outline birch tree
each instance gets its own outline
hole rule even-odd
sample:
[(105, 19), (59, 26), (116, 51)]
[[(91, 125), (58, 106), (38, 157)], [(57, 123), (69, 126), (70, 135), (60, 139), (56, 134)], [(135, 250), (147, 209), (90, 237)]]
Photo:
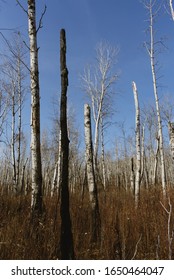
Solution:
[(13, 174), (13, 178), (14, 186), (17, 192), (20, 192), (20, 170), (22, 169), (21, 162), (22, 136), (23, 136), (22, 127), (22, 107), (24, 103), (26, 86), (24, 86), (24, 82), (26, 78), (26, 69), (24, 65), (25, 63), (25, 58), (26, 52), (24, 49), (24, 44), (22, 40), (20, 32), (15, 33), (12, 39), (12, 43), (6, 40), (10, 53), (10, 57), (6, 58), (6, 64), (8, 67), (7, 71), (10, 78), (11, 76), (12, 90), (11, 96), (12, 104), (12, 152)]
[(136, 114), (135, 123), (136, 145), (136, 167), (135, 184), (135, 204), (136, 208), (138, 206), (140, 190), (141, 169), (141, 151), (140, 134), (140, 113), (138, 97), (138, 93), (137, 89), (136, 84), (135, 82), (132, 82), (133, 91), (134, 95), (135, 106)]
[(94, 121), (95, 125), (94, 144), (94, 162), (95, 170), (96, 172), (99, 146), (101, 119), (102, 117), (102, 130), (107, 117), (111, 116), (113, 110), (112, 106), (112, 102), (113, 86), (118, 77), (118, 75), (114, 73), (113, 69), (116, 62), (116, 58), (118, 54), (118, 49), (112, 47), (107, 43), (102, 43), (97, 45), (96, 52), (96, 58), (97, 64), (92, 67), (88, 67), (84, 70), (84, 74), (81, 77), (84, 89), (88, 96), (90, 97), (93, 116)]
[(150, 38), (150, 42), (149, 44), (145, 44), (150, 60), (151, 70), (152, 74), (153, 88), (155, 100), (158, 125), (159, 149), (161, 164), (161, 171), (162, 185), (163, 195), (166, 196), (166, 181), (165, 162), (164, 157), (163, 138), (162, 123), (160, 111), (159, 98), (158, 88), (157, 79), (156, 58), (157, 46), (157, 41), (155, 40), (154, 21), (156, 16), (157, 16), (159, 9), (159, 7), (156, 7), (156, 1), (152, 0), (148, 0), (147, 2), (144, 2), (145, 8), (148, 10), (149, 14), (149, 26)]
[(39, 75), (38, 54), (37, 39), (37, 35), (38, 31), (41, 26), (41, 21), (38, 29), (36, 26), (36, 13), (35, 0), (28, 0), (28, 30), (30, 45), (29, 50), (30, 48), (30, 67), (31, 89), (31, 146), (32, 168), (32, 197), (31, 204), (32, 212), (34, 213), (38, 212), (40, 215), (42, 212), (42, 202), (43, 204), (42, 197), (42, 173), (41, 160), (40, 137), (40, 94)]
[(60, 180), (60, 197), (61, 201), (60, 208), (61, 222), (60, 245), (60, 249), (61, 259), (74, 259), (73, 234), (72, 236), (71, 222), (69, 206), (69, 187), (68, 189), (69, 181), (69, 144), (67, 124), (67, 99), (68, 77), (68, 70), (66, 64), (66, 34), (64, 28), (60, 32), (60, 61), (61, 83), (61, 92), (60, 115), (60, 125), (61, 135), (60, 139), (61, 143), (61, 157)]
[(92, 212), (92, 224), (91, 228), (92, 232), (92, 242), (96, 242), (99, 239), (100, 235), (100, 218), (98, 201), (97, 188), (95, 180), (94, 166), (93, 157), (92, 133), (91, 130), (91, 123), (90, 106), (87, 104), (85, 104), (84, 109), (84, 118), (85, 134), (86, 154), (86, 158), (87, 176), (89, 192), (89, 195)]

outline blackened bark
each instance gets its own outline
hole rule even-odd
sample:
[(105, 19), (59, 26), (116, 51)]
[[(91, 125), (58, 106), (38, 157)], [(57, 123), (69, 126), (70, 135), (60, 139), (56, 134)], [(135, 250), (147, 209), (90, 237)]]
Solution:
[(61, 203), (60, 207), (61, 223), (60, 246), (60, 251), (61, 259), (67, 260), (74, 259), (73, 234), (72, 236), (72, 232), (69, 205), (69, 195), (68, 180), (69, 174), (68, 170), (69, 160), (69, 143), (67, 125), (67, 99), (68, 77), (68, 70), (66, 66), (66, 36), (65, 31), (63, 28), (60, 32), (60, 60), (61, 82), (61, 96), (60, 113), (60, 117), (61, 141), (61, 147), (62, 159), (61, 164), (60, 183)]

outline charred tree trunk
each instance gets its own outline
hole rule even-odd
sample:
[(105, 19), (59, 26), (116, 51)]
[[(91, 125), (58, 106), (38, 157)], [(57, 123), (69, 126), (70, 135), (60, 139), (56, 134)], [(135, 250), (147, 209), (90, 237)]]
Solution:
[(42, 174), (41, 161), (40, 138), (40, 99), (39, 78), (38, 59), (37, 36), (36, 21), (35, 0), (28, 0), (28, 17), (29, 29), (30, 51), (30, 64), (31, 86), (31, 145), (32, 167), (32, 198), (31, 203), (32, 213), (36, 215), (36, 213), (40, 215), (42, 212)]
[(69, 173), (68, 169), (69, 163), (69, 143), (67, 125), (67, 99), (68, 77), (68, 70), (66, 64), (66, 36), (65, 31), (63, 28), (60, 32), (60, 60), (61, 82), (61, 95), (60, 114), (60, 118), (61, 140), (61, 153), (60, 186), (61, 202), (60, 207), (61, 223), (60, 246), (60, 251), (61, 259), (67, 260), (74, 259), (73, 234), (72, 236), (71, 222), (69, 206), (69, 187), (68, 189)]
[(92, 233), (91, 238), (91, 242), (94, 243), (100, 240), (100, 218), (98, 201), (97, 188), (95, 180), (94, 163), (93, 151), (92, 142), (91, 127), (90, 106), (87, 104), (85, 104), (84, 108), (85, 128), (85, 133), (86, 153), (86, 157), (87, 173), (87, 177), (89, 190), (89, 194), (92, 211), (92, 220), (91, 231)]

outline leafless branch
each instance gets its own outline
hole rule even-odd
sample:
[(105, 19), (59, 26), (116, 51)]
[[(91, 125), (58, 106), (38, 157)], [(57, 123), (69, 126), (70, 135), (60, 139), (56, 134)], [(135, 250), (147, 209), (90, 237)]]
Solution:
[(28, 12), (23, 6), (20, 2), (19, 0), (16, 0), (17, 3), (21, 8), (27, 15), (28, 17)]
[(41, 16), (39, 21), (39, 25), (36, 31), (36, 33), (43, 27), (42, 22), (42, 21), (47, 9), (47, 7), (45, 4), (44, 10)]
[[(14, 52), (11, 45), (7, 39), (5, 37), (1, 31), (0, 34), (4, 40), (10, 51), (16, 58), (17, 56), (15, 52)], [(24, 61), (19, 58), (20, 62), (24, 65), (29, 72), (30, 72), (30, 68), (28, 67)]]

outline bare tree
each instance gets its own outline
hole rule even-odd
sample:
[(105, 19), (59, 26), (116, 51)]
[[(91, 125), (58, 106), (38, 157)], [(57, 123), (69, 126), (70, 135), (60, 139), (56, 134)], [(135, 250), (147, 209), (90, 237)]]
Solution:
[(118, 49), (112, 47), (107, 43), (101, 43), (97, 45), (96, 52), (96, 56), (97, 64), (92, 67), (87, 67), (84, 72), (84, 73), (81, 77), (84, 89), (90, 98), (92, 107), (93, 117), (95, 125), (94, 146), (94, 162), (95, 170), (97, 167), (97, 160), (98, 156), (101, 122), (102, 117), (102, 130), (107, 119), (112, 113), (112, 103), (113, 85), (119, 76), (113, 72), (113, 67), (116, 61), (116, 57), (118, 54)]
[(93, 151), (92, 138), (91, 125), (90, 106), (87, 104), (85, 104), (84, 109), (84, 116), (85, 134), (86, 152), (86, 156), (87, 176), (89, 190), (89, 194), (92, 211), (92, 242), (96, 242), (99, 239), (100, 235), (100, 218), (98, 201), (97, 188), (95, 180), (94, 166), (93, 157)]
[(33, 213), (35, 212), (42, 213), (42, 202), (43, 204), (42, 197), (42, 172), (41, 161), (40, 138), (40, 99), (39, 76), (38, 54), (37, 39), (37, 33), (38, 29), (36, 27), (36, 17), (35, 0), (28, 0), (28, 29), (30, 44), (30, 66), (31, 88), (31, 144), (32, 166), (32, 196), (31, 205)]
[(138, 93), (137, 89), (136, 84), (134, 81), (132, 84), (134, 96), (135, 104), (136, 116), (135, 120), (135, 124), (136, 130), (135, 128), (136, 140), (136, 168), (135, 185), (135, 204), (136, 208), (138, 206), (140, 190), (141, 171), (141, 149), (140, 132), (140, 113), (138, 97)]
[(60, 180), (61, 203), (60, 208), (61, 222), (60, 245), (60, 249), (61, 259), (74, 259), (74, 255), (73, 238), (71, 227), (71, 221), (69, 207), (69, 190), (68, 186), (69, 180), (69, 144), (67, 124), (67, 99), (68, 77), (68, 70), (66, 64), (66, 34), (64, 28), (60, 32), (60, 60), (61, 82), (61, 93), (60, 116), (60, 121), (61, 139), (60, 137), (61, 145), (61, 157)]
[(155, 39), (154, 24), (155, 17), (158, 15), (159, 7), (156, 7), (156, 1), (152, 0), (149, 0), (145, 2), (145, 7), (149, 12), (149, 22), (150, 42), (149, 44), (145, 44), (150, 60), (152, 76), (153, 84), (153, 88), (155, 99), (157, 117), (158, 125), (159, 146), (160, 157), (161, 161), (161, 168), (162, 188), (164, 196), (166, 196), (166, 181), (165, 162), (164, 157), (163, 138), (162, 123), (160, 111), (159, 98), (158, 87), (157, 80), (156, 59), (155, 57), (156, 53), (156, 47), (157, 43)]
[[(26, 86), (24, 86), (24, 81), (26, 77), (25, 69), (21, 63), (22, 60), (25, 61), (25, 53), (23, 43), (21, 39), (20, 32), (15, 33), (11, 40), (12, 41), (5, 41), (8, 48), (9, 54), (4, 53), (3, 58), (3, 64), (1, 68), (1, 71), (3, 75), (3, 79), (2, 84), (8, 96), (11, 114), (12, 121), (11, 122), (11, 151), (13, 171), (13, 189), (19, 194), (20, 188), (20, 180), (21, 154), (22, 142), (23, 138), (22, 127), (22, 106), (24, 102)], [(18, 117), (18, 122), (16, 121)]]

